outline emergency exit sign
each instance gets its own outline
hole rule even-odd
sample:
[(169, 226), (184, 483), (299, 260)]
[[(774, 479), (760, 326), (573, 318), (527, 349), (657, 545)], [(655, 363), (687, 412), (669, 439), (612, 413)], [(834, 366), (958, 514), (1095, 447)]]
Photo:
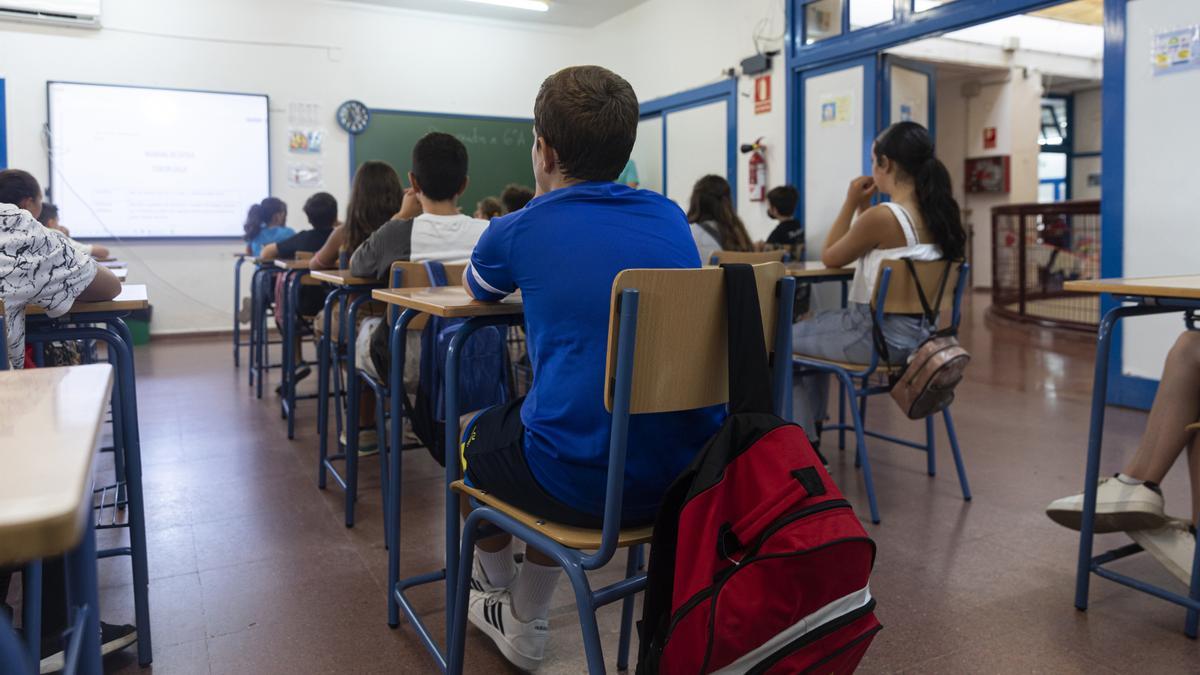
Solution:
[(754, 94), (755, 114), (761, 114), (771, 112), (771, 77), (769, 73), (755, 78), (754, 83)]

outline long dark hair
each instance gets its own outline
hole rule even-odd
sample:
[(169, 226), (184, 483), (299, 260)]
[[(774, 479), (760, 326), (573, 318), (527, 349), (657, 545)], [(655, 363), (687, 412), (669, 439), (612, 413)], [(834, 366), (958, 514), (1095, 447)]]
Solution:
[(893, 124), (879, 134), (875, 141), (874, 150), (877, 164), (885, 157), (897, 164), (901, 170), (913, 180), (917, 202), (926, 226), (945, 257), (954, 260), (964, 259), (965, 254), (966, 234), (961, 221), (961, 210), (952, 193), (950, 176), (945, 166), (935, 155), (933, 142), (926, 128), (914, 122), (906, 121)]
[(355, 173), (347, 209), (345, 250), (352, 253), (377, 229), (385, 223), (400, 210), (404, 190), (397, 172), (389, 164), (379, 161), (367, 161), (362, 164)]
[(719, 243), (723, 249), (737, 251), (751, 251), (753, 246), (745, 227), (733, 207), (730, 185), (725, 178), (717, 175), (706, 175), (697, 181), (693, 190), (687, 215), (689, 222), (713, 221), (717, 224), (721, 239)]
[(244, 240), (248, 242), (254, 240), (272, 219), (279, 213), (287, 211), (287, 205), (282, 200), (274, 197), (268, 197), (258, 204), (250, 205), (244, 226)]

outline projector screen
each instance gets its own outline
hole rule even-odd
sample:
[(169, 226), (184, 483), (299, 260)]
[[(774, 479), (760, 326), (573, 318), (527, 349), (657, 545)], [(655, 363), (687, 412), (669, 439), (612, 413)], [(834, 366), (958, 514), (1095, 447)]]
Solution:
[(60, 208), (60, 221), (71, 230), (73, 236), (83, 238), (213, 237), (240, 237), (247, 209), (270, 194), (267, 96), (118, 86), (49, 82), (48, 95), (51, 200)]

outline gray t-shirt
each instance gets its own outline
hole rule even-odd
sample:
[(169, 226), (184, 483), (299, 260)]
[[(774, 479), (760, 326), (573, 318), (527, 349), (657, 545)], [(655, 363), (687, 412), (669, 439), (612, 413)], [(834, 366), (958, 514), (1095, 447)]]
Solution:
[(394, 220), (387, 222), (367, 238), (352, 255), (350, 262), (350, 270), (353, 275), (364, 278), (387, 279), (392, 263), (398, 260), (407, 261), (411, 255), (413, 220)]

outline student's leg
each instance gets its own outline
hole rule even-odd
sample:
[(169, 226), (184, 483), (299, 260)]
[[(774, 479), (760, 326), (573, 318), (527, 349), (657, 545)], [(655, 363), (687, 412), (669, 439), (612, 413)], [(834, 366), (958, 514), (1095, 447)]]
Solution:
[[(820, 312), (809, 318), (793, 325), (793, 350), (795, 354), (840, 361), (869, 361), (869, 324), (863, 321), (870, 321), (869, 313), (859, 305), (846, 308)], [(794, 399), (794, 420), (804, 428), (810, 441), (818, 442), (816, 422), (825, 418), (826, 414), (830, 381), (830, 376), (822, 374), (812, 374), (797, 379), (797, 394)], [(866, 345), (865, 358), (862, 347)]]
[[(1160, 483), (1195, 433), (1185, 431), (1185, 426), (1200, 419), (1200, 331), (1187, 331), (1178, 338), (1167, 356), (1158, 390), (1147, 421), (1147, 426), (1136, 452), (1121, 472), (1131, 478), (1156, 483)], [(1193, 494), (1197, 485), (1197, 465), (1200, 461), (1194, 443), (1188, 457), (1192, 467)]]

